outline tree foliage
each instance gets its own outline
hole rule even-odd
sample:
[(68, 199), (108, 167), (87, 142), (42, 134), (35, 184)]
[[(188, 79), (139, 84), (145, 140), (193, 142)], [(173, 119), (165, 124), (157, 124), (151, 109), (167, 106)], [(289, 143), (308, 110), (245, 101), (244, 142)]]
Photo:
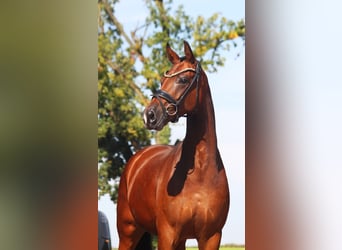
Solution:
[(183, 45), (182, 40), (186, 40), (191, 43), (194, 54), (201, 62), (203, 68), (210, 72), (215, 72), (219, 67), (224, 65), (225, 59), (221, 52), (237, 45), (234, 39), (245, 39), (245, 29), (244, 20), (236, 22), (229, 20), (217, 13), (206, 19), (202, 16), (192, 17), (187, 15), (182, 5), (174, 9), (171, 0), (166, 1), (160, 0), (145, 0), (145, 4), (149, 14), (146, 18), (144, 24), (132, 30), (126, 30), (116, 16), (115, 7), (118, 0), (99, 0), (98, 5), (98, 165), (98, 187), (100, 196), (108, 193), (115, 202), (116, 198), (118, 180), (124, 166), (132, 155), (141, 148), (151, 144), (152, 137), (158, 143), (169, 143), (170, 130), (168, 126), (158, 133), (145, 130), (141, 116), (141, 112), (150, 99), (149, 94), (159, 87), (160, 74), (168, 69), (170, 65), (165, 56), (165, 47), (167, 43), (180, 52)]

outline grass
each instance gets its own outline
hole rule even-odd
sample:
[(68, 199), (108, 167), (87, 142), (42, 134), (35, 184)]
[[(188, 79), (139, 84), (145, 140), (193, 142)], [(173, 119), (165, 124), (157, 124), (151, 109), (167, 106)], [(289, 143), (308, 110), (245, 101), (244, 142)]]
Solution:
[[(241, 246), (237, 245), (239, 246), (231, 245), (233, 246), (222, 246), (218, 249), (223, 250), (245, 250), (245, 246)], [(186, 250), (198, 250), (198, 248), (196, 247), (187, 247)]]

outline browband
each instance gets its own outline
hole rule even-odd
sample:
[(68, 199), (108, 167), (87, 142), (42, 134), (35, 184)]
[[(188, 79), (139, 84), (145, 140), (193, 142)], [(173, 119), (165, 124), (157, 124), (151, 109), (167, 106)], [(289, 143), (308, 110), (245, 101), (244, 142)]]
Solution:
[(191, 71), (196, 72), (196, 70), (192, 68), (186, 68), (182, 70), (172, 74), (167, 74), (167, 72), (164, 73), (164, 77), (171, 78), (182, 73), (187, 71)]

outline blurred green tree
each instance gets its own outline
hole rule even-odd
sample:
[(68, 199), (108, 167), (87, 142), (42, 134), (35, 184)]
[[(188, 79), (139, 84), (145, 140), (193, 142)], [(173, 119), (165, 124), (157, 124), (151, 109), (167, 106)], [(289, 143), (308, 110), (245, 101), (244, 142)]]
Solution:
[(166, 71), (170, 66), (165, 54), (165, 47), (167, 42), (177, 51), (181, 51), (183, 44), (182, 40), (186, 40), (191, 43), (194, 54), (201, 62), (203, 68), (210, 72), (216, 72), (217, 68), (224, 65), (225, 59), (220, 52), (237, 46), (236, 39), (242, 39), (244, 45), (245, 37), (245, 24), (244, 20), (236, 22), (229, 20), (217, 13), (206, 19), (201, 15), (194, 19), (186, 14), (183, 5), (179, 6), (174, 10), (172, 6), (172, 0), (145, 0), (146, 7), (149, 13), (144, 23), (133, 30), (127, 31), (117, 17), (114, 9), (119, 0), (98, 0), (98, 7), (98, 183), (99, 195), (110, 194), (112, 200), (116, 202), (119, 177), (125, 164), (134, 153), (143, 147), (151, 144), (152, 138), (157, 143), (169, 144), (170, 130), (168, 126), (158, 133), (145, 130), (141, 116), (142, 109), (150, 100), (149, 94), (159, 87), (160, 73)]

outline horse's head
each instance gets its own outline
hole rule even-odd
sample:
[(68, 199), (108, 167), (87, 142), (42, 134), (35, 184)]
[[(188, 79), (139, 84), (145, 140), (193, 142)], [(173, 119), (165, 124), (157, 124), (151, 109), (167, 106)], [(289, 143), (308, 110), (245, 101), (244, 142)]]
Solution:
[(179, 117), (189, 114), (195, 109), (199, 99), (199, 87), (200, 75), (202, 71), (199, 62), (197, 62), (188, 43), (184, 40), (184, 57), (179, 57), (175, 51), (174, 52), (168, 44), (166, 47), (166, 54), (172, 65), (171, 69), (169, 71), (165, 72), (161, 80), (161, 88), (154, 93), (151, 101), (144, 111), (144, 118), (145, 126), (149, 129), (161, 130), (169, 121), (173, 122), (177, 122)]

